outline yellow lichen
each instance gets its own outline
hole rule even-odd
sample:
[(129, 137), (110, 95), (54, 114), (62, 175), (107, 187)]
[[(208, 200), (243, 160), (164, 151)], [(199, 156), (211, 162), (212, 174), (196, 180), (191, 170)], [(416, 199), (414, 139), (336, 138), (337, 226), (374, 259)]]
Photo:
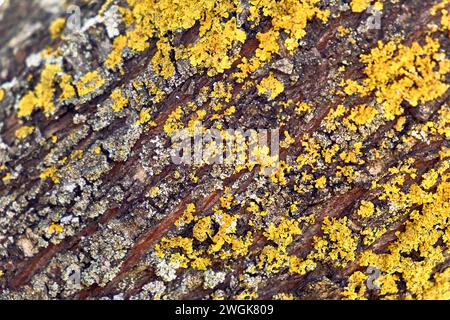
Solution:
[(47, 64), (44, 68), (42, 72), (40, 78), (40, 82), (36, 86), (34, 90), (29, 92), (24, 96), (20, 100), (18, 106), (18, 117), (22, 118), (30, 116), (36, 109), (43, 109), (46, 115), (50, 114), (55, 112), (56, 108), (53, 101), (53, 97), (55, 92), (54, 83), (56, 79), (56, 75), (61, 71), (60, 66), (51, 64)]
[(48, 227), (48, 233), (52, 234), (55, 233), (62, 233), (64, 231), (64, 227), (62, 225), (58, 224), (53, 224)]
[(317, 259), (333, 262), (337, 266), (346, 266), (348, 262), (354, 261), (356, 257), (355, 253), (357, 246), (357, 238), (352, 231), (347, 225), (347, 217), (340, 219), (330, 218), (326, 217), (323, 222), (322, 229), (325, 237), (319, 238), (315, 237), (314, 245), (316, 252), (314, 256)]
[(117, 37), (116, 37), (113, 42), (113, 48), (111, 52), (108, 56), (105, 61), (105, 64), (108, 69), (115, 69), (122, 61), (122, 53), (127, 44), (127, 39), (125, 36), (121, 35)]
[(374, 209), (374, 205), (371, 201), (362, 200), (359, 208), (357, 212), (357, 213), (360, 217), (367, 218), (372, 216), (375, 210)]
[(40, 179), (43, 180), (49, 179), (53, 181), (55, 184), (59, 184), (60, 182), (60, 177), (57, 169), (55, 165), (44, 170), (40, 175)]
[(208, 237), (211, 237), (213, 233), (212, 224), (212, 217), (211, 219), (210, 215), (199, 220), (195, 225), (193, 229), (193, 234), (194, 238), (201, 242), (205, 241)]
[(379, 42), (378, 47), (372, 49), (370, 54), (361, 56), (361, 61), (367, 64), (365, 71), (367, 78), (360, 83), (347, 79), (345, 91), (349, 94), (358, 93), (362, 96), (366, 96), (373, 92), (377, 98), (377, 102), (383, 106), (384, 116), (387, 120), (393, 120), (404, 113), (402, 104), (405, 100), (413, 107), (421, 103), (425, 103), (442, 96), (450, 86), (444, 82), (445, 76), (450, 71), (446, 66), (449, 60), (439, 54), (440, 42), (427, 36), (425, 45), (423, 46), (416, 42), (409, 47), (393, 41), (386, 44)]
[(188, 204), (181, 217), (176, 221), (176, 225), (179, 226), (188, 224), (192, 222), (195, 218), (193, 214), (195, 213), (195, 204), (191, 203), (189, 204)]
[(113, 101), (112, 109), (116, 112), (120, 112), (128, 105), (129, 101), (128, 99), (123, 96), (122, 90), (118, 88), (113, 91), (111, 95), (111, 98)]
[[(360, 13), (366, 11), (374, 0), (352, 0), (351, 4), (351, 8), (353, 12)], [(374, 3), (374, 7), (378, 10), (382, 10), (383, 6), (382, 2), (380, 1), (378, 1)]]
[(15, 134), (16, 138), (20, 140), (24, 139), (33, 133), (35, 128), (30, 126), (23, 126), (16, 130)]
[(76, 93), (75, 89), (72, 84), (73, 79), (71, 75), (66, 74), (62, 74), (60, 82), (59, 85), (62, 92), (59, 98), (59, 100), (64, 101), (72, 98), (76, 96)]
[(169, 135), (173, 134), (176, 130), (180, 129), (184, 126), (183, 125), (181, 121), (181, 117), (183, 116), (184, 112), (180, 106), (170, 114), (165, 123), (163, 128), (165, 132)]

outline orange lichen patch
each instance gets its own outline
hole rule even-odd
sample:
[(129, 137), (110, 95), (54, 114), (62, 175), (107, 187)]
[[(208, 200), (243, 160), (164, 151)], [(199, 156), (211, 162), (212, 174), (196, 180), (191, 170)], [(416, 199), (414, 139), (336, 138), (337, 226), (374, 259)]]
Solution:
[(339, 150), (339, 145), (335, 144), (334, 145), (322, 151), (322, 156), (325, 162), (325, 163), (329, 164), (332, 163), (333, 157), (336, 155)]
[(9, 182), (12, 178), (11, 172), (10, 174), (9, 172), (7, 173), (2, 177), (2, 181), (5, 183)]
[(302, 260), (295, 256), (291, 256), (289, 259), (289, 272), (293, 274), (304, 275), (308, 272), (314, 270), (317, 266), (317, 264), (311, 259)]
[(16, 130), (15, 135), (17, 139), (22, 140), (26, 138), (34, 132), (35, 128), (30, 126), (23, 126)]
[(233, 238), (231, 234), (234, 234), (236, 230), (236, 221), (238, 218), (238, 216), (233, 216), (223, 212), (222, 210), (216, 209), (215, 212), (215, 216), (216, 222), (220, 225), (219, 229), (212, 239), (213, 243), (210, 247), (208, 251), (212, 253), (218, 252), (226, 243), (230, 243)]
[(280, 249), (270, 245), (268, 245), (263, 248), (258, 258), (259, 263), (258, 264), (259, 268), (271, 273), (277, 273), (281, 269), (286, 267), (289, 261), (289, 256), (282, 248)]
[(340, 37), (344, 37), (346, 35), (350, 33), (350, 29), (342, 26), (339, 26), (337, 30), (340, 36)]
[(111, 98), (113, 101), (112, 109), (116, 112), (120, 112), (128, 105), (129, 101), (128, 99), (123, 96), (122, 90), (118, 88), (113, 91), (111, 95)]
[(343, 116), (346, 112), (344, 105), (338, 105), (337, 107), (330, 110), (325, 119), (325, 121), (326, 129), (330, 131), (335, 130), (339, 126), (339, 122), (336, 120), (340, 117)]
[(234, 199), (233, 195), (229, 193), (229, 189), (228, 186), (225, 190), (225, 195), (221, 197), (220, 198), (220, 203), (222, 208), (225, 209), (230, 209), (233, 204), (233, 199)]
[[(229, 16), (242, 9), (233, 1), (190, 1), (174, 2), (165, 0), (161, 1), (145, 0), (128, 0), (128, 4), (132, 7), (128, 13), (126, 8), (121, 10), (125, 21), (129, 24), (134, 24), (134, 28), (126, 34), (127, 44), (133, 50), (140, 52), (149, 47), (148, 40), (155, 36), (159, 38), (158, 51), (153, 60), (153, 66), (162, 69), (156, 71), (166, 78), (173, 74), (174, 68), (170, 60), (171, 47), (164, 38), (176, 30), (192, 28), (196, 22), (200, 22), (200, 38), (197, 42), (186, 47), (177, 48), (176, 54), (179, 58), (183, 57), (188, 59), (193, 65), (207, 68), (209, 76), (220, 73), (229, 68), (236, 57), (230, 51), (234, 45), (245, 40), (245, 33), (237, 28), (236, 19)], [(110, 66), (116, 65), (118, 54), (124, 46), (122, 41), (122, 45), (118, 45), (118, 49), (113, 50)], [(222, 18), (228, 18), (227, 22), (223, 22)]]
[(82, 77), (80, 78), (76, 84), (77, 89), (78, 93), (80, 96), (84, 96), (91, 93), (102, 86), (106, 83), (106, 80), (102, 78), (102, 77), (97, 71), (93, 71), (86, 74)]
[[(249, 247), (252, 241), (252, 237), (249, 232), (245, 237), (235, 235), (237, 216), (232, 216), (225, 213), (216, 207), (214, 215), (196, 219), (192, 215), (188, 207), (184, 214), (186, 216), (184, 223), (196, 222), (192, 230), (193, 238), (184, 238), (180, 237), (168, 238), (163, 238), (155, 248), (156, 253), (158, 257), (162, 258), (169, 257), (170, 262), (176, 262), (174, 268), (187, 268), (190, 264), (190, 267), (199, 270), (206, 270), (215, 260), (220, 259), (226, 261), (235, 257), (247, 255)], [(206, 246), (206, 249), (194, 249), (194, 241)], [(173, 254), (174, 249), (181, 249), (182, 253)], [(218, 229), (215, 235), (213, 225), (218, 225)], [(205, 240), (210, 239), (210, 241)]]
[(293, 242), (295, 236), (301, 234), (301, 230), (300, 230), (298, 222), (294, 220), (288, 220), (283, 217), (281, 221), (276, 227), (274, 224), (270, 224), (267, 230), (264, 234), (269, 240), (271, 240), (280, 246), (285, 247)]
[(197, 257), (191, 262), (191, 266), (193, 269), (202, 270), (202, 271), (207, 270), (208, 267), (212, 265), (212, 263), (211, 259), (203, 257)]
[(379, 42), (378, 47), (371, 50), (371, 54), (361, 55), (361, 61), (367, 64), (365, 71), (367, 78), (360, 83), (347, 79), (345, 90), (347, 94), (359, 93), (362, 97), (374, 93), (377, 98), (377, 102), (383, 106), (383, 116), (388, 120), (394, 120), (396, 116), (403, 115), (402, 103), (406, 101), (412, 106), (416, 106), (420, 103), (425, 103), (440, 97), (448, 90), (449, 85), (444, 82), (446, 74), (450, 72), (448, 67), (449, 61), (444, 55), (439, 53), (440, 45), (439, 41), (426, 37), (426, 44), (422, 46), (416, 42), (409, 47), (393, 42), (385, 44)]
[(367, 246), (369, 246), (386, 233), (387, 229), (384, 227), (379, 228), (375, 227), (368, 227), (361, 231), (361, 236), (363, 236), (362, 243)]
[(274, 30), (275, 29), (271, 29), (264, 33), (259, 32), (256, 37), (260, 43), (258, 48), (255, 53), (255, 56), (262, 62), (271, 60), (273, 54), (278, 54), (280, 48), (278, 42), (279, 32)]
[(155, 186), (156, 187), (154, 187), (150, 190), (149, 195), (152, 199), (153, 198), (157, 197), (160, 193), (160, 188)]
[[(126, 24), (133, 27), (125, 36), (119, 36), (114, 42), (112, 51), (105, 63), (108, 68), (113, 69), (121, 62), (121, 54), (126, 45), (133, 50), (140, 52), (149, 47), (148, 40), (154, 37), (160, 38), (157, 44), (158, 49), (152, 60), (155, 71), (163, 77), (168, 78), (174, 73), (174, 67), (170, 58), (172, 50), (177, 59), (184, 58), (189, 59), (192, 65), (207, 69), (208, 75), (213, 76), (230, 68), (232, 64), (240, 55), (233, 49), (244, 42), (246, 38), (245, 32), (238, 28), (238, 22), (234, 16), (244, 10), (239, 3), (233, 0), (217, 1), (210, 0), (173, 2), (166, 0), (161, 1), (147, 0), (128, 0), (129, 8), (119, 8)], [(329, 15), (329, 10), (321, 10), (317, 7), (319, 0), (310, 0), (299, 2), (288, 0), (279, 1), (268, 0), (264, 1), (251, 1), (249, 21), (259, 22), (259, 13), (272, 17), (273, 29), (265, 33), (258, 33), (257, 37), (261, 43), (254, 59), (249, 62), (245, 57), (240, 66), (242, 71), (238, 77), (238, 81), (242, 81), (248, 74), (252, 73), (263, 63), (270, 60), (272, 55), (279, 52), (278, 38), (282, 30), (288, 35), (285, 45), (291, 51), (298, 47), (300, 41), (306, 34), (305, 30), (307, 22), (315, 17), (326, 23)], [(199, 38), (196, 42), (185, 47), (172, 48), (168, 41), (169, 35), (175, 31), (182, 29), (186, 30), (191, 28), (199, 22)]]
[(258, 296), (257, 292), (254, 292), (248, 289), (246, 289), (238, 295), (234, 297), (234, 299), (239, 301), (244, 300), (254, 300), (258, 298)]
[(321, 176), (321, 177), (315, 180), (315, 188), (320, 189), (324, 188), (326, 186), (327, 180), (325, 176)]
[(64, 18), (57, 18), (59, 19), (54, 20), (51, 25), (50, 24), (49, 30), (52, 40), (53, 40), (57, 39), (63, 30), (65, 26), (66, 22), (66, 19)]
[(46, 115), (53, 113), (56, 109), (56, 108), (53, 102), (53, 98), (55, 91), (54, 84), (57, 75), (61, 70), (59, 66), (51, 64), (47, 64), (44, 68), (41, 74), (40, 81), (36, 86), (34, 90), (28, 93), (20, 99), (18, 106), (18, 117), (22, 118), (30, 116), (36, 109), (42, 109)]
[(5, 96), (5, 92), (1, 87), (0, 89), (0, 102), (2, 102)]
[(151, 117), (150, 110), (146, 108), (142, 108), (139, 114), (139, 118), (136, 124), (140, 125), (147, 124), (147, 123), (155, 127), (156, 125), (156, 123), (155, 122), (151, 120)]
[(427, 287), (424, 291), (423, 296), (424, 300), (450, 300), (450, 268), (448, 268), (441, 273), (434, 274), (433, 281)]
[(314, 107), (310, 104), (303, 102), (299, 102), (296, 104), (295, 111), (298, 114), (302, 114), (306, 112), (311, 111)]
[(273, 54), (277, 54), (280, 49), (278, 42), (279, 32), (272, 29), (264, 33), (259, 32), (256, 36), (260, 43), (255, 53), (255, 57), (254, 57), (249, 60), (245, 57), (243, 57), (242, 61), (237, 67), (241, 70), (233, 75), (237, 80), (238, 83), (242, 83), (246, 79), (249, 74), (253, 74), (257, 69), (272, 59)]
[(260, 94), (267, 94), (270, 98), (271, 100), (274, 99), (280, 94), (284, 91), (284, 84), (279, 80), (271, 73), (270, 75), (265, 78), (263, 78), (257, 87), (259, 95)]
[(155, 246), (156, 255), (162, 258), (165, 256), (164, 251), (166, 249), (172, 249), (179, 248), (183, 250), (186, 254), (192, 254), (193, 252), (193, 240), (188, 238), (180, 237), (175, 237), (170, 239), (166, 237), (162, 238), (159, 244)]
[(422, 175), (423, 180), (422, 181), (421, 186), (423, 189), (428, 190), (433, 187), (436, 183), (438, 179), (439, 175), (434, 169), (431, 169), (431, 170)]

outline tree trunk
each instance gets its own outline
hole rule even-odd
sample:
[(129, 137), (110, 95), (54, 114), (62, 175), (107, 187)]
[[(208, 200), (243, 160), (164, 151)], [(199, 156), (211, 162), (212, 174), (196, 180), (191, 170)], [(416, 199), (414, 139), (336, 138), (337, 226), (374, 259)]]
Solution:
[[(441, 27), (441, 19), (450, 5), (442, 0), (383, 1), (382, 11), (357, 10), (353, 1), (322, 1), (312, 6), (331, 13), (326, 22), (317, 15), (307, 20), (306, 33), (294, 50), (289, 49), (289, 27), (276, 27), (283, 10), (264, 15), (262, 8), (255, 23), (249, 20), (255, 1), (236, 1), (244, 9), (219, 18), (212, 8), (213, 25), (235, 25), (246, 34), (245, 39), (225, 27), (214, 37), (224, 37), (215, 43), (210, 28), (202, 35), (206, 13), (200, 14), (183, 28), (170, 28), (169, 11), (185, 20), (188, 15), (175, 5), (164, 10), (152, 36), (133, 38), (129, 35), (137, 23), (116, 6), (133, 9), (133, 1), (32, 1), (8, 0), (0, 6), (0, 252), (0, 299), (86, 299), (111, 298), (140, 299), (243, 299), (448, 298), (450, 293), (449, 267), (448, 168), (449, 127), (448, 90), (442, 90), (450, 81), (444, 62), (449, 44), (448, 31)], [(263, 161), (244, 166), (202, 163), (175, 164), (170, 156), (172, 132), (189, 126), (197, 118), (205, 128), (234, 129), (280, 129), (279, 174), (262, 174)], [(406, 95), (397, 103), (401, 111), (390, 118), (382, 98), (383, 88), (398, 81), (396, 94), (400, 95), (412, 73), (425, 77), (418, 61), (429, 54), (401, 50), (418, 42), (425, 49), (428, 36), (441, 44), (433, 50), (434, 67), (430, 74), (442, 73), (434, 82), (416, 82), (413, 87), (428, 94), (415, 105)], [(378, 73), (385, 73), (390, 82), (370, 87), (369, 63), (360, 57), (381, 43), (399, 40), (391, 57), (384, 46), (381, 54), (400, 64), (401, 51), (415, 71), (400, 74), (386, 62)], [(257, 34), (277, 30), (276, 49), (239, 83), (236, 76), (243, 64), (270, 50), (273, 43)], [(119, 35), (128, 35), (117, 67), (106, 67)], [(368, 90), (368, 94), (350, 91), (349, 78)], [(353, 112), (363, 105), (375, 112), (375, 116)], [(75, 30), (76, 14), (76, 4), (81, 12), (81, 30)], [(341, 104), (345, 110), (333, 120), (331, 115)], [(232, 37), (224, 59), (219, 50)], [(388, 266), (387, 257), (393, 257), (399, 269)], [(31, 93), (35, 100), (27, 105), (24, 97)], [(369, 252), (379, 259), (364, 260)], [(53, 76), (48, 66), (59, 66)], [(66, 18), (59, 29), (57, 18)], [(204, 40), (206, 47), (192, 47)], [(290, 16), (291, 22), (305, 11)], [(189, 48), (200, 49), (198, 57)], [(423, 280), (412, 277), (423, 272)], [(214, 61), (218, 56), (224, 70)], [(171, 48), (164, 50), (164, 38)], [(441, 3), (435, 14), (431, 8)]]

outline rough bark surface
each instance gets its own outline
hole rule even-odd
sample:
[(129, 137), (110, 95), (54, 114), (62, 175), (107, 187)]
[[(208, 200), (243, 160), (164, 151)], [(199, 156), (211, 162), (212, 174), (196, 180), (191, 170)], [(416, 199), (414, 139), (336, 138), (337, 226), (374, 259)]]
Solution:
[[(0, 1), (0, 84), (4, 95), (0, 100), (0, 299), (88, 299), (109, 298), (140, 299), (253, 299), (442, 298), (449, 296), (450, 241), (448, 203), (449, 91), (411, 106), (409, 101), (401, 101), (402, 112), (391, 119), (382, 118), (382, 102), (377, 100), (375, 90), (368, 95), (344, 93), (342, 81), (367, 79), (367, 65), (360, 58), (379, 44), (396, 41), (409, 48), (416, 42), (425, 47), (427, 35), (440, 42), (439, 52), (445, 57), (450, 43), (447, 30), (441, 28), (443, 12), (432, 13), (432, 8), (440, 3), (449, 10), (449, 4), (438, 0), (383, 1), (380, 30), (366, 27), (372, 13), (352, 11), (350, 1), (321, 1), (316, 6), (331, 13), (325, 23), (315, 18), (309, 20), (299, 47), (290, 52), (284, 44), (286, 31), (280, 31), (278, 50), (241, 84), (233, 77), (245, 57), (250, 60), (261, 47), (257, 35), (274, 27), (273, 17), (262, 15), (256, 26), (247, 21), (252, 1), (240, 1), (244, 11), (235, 14), (240, 29), (246, 32), (246, 40), (234, 44), (228, 55), (235, 58), (229, 68), (211, 75), (205, 65), (194, 66), (188, 58), (177, 58), (173, 49), (169, 57), (175, 72), (167, 78), (155, 72), (154, 56), (160, 53), (158, 37), (149, 38), (143, 51), (123, 49), (120, 68), (109, 71), (103, 63), (113, 49), (114, 38), (134, 28), (112, 14), (115, 6), (129, 7), (133, 1), (31, 1)], [(185, 127), (204, 109), (203, 125), (210, 128), (220, 124), (223, 129), (281, 129), (280, 158), (291, 167), (280, 177), (262, 175), (259, 165), (242, 169), (217, 164), (175, 165), (168, 154), (171, 144), (167, 126), (181, 106), (180, 126)], [(23, 97), (38, 86), (46, 65), (60, 65), (60, 72), (71, 76), (76, 95), (62, 102), (62, 78), (55, 79), (51, 98), (56, 109), (50, 112), (37, 108), (23, 118), (18, 115)], [(365, 251), (379, 256), (393, 254), (398, 243), (408, 244), (402, 233), (421, 239), (420, 227), (408, 232), (417, 222), (417, 214), (426, 218), (429, 211), (443, 212), (433, 223), (437, 238), (399, 251), (400, 262), (411, 261), (411, 270), (392, 271), (387, 262), (362, 262)], [(69, 4), (80, 6), (83, 32), (73, 32), (66, 27), (52, 37), (48, 29), (57, 18), (66, 17)], [(199, 20), (192, 27), (169, 32), (168, 39), (172, 48), (187, 47), (201, 40)], [(343, 120), (360, 105), (371, 106), (380, 112), (369, 125), (357, 124), (355, 131)], [(104, 83), (84, 96), (76, 84), (82, 77), (98, 69)], [(275, 98), (257, 89), (262, 80), (273, 76), (284, 88)], [(199, 218), (214, 217), (204, 242), (193, 236)], [(381, 289), (368, 286), (370, 264), (381, 270)], [(235, 219), (216, 253), (224, 215)], [(116, 113), (112, 93), (119, 89), (128, 102)], [(347, 112), (329, 128), (330, 113), (342, 104)], [(213, 96), (217, 84), (230, 85), (229, 96)], [(432, 202), (411, 200), (414, 186), (422, 186), (419, 198), (434, 197)], [(194, 208), (192, 221), (180, 223), (192, 203)], [(360, 208), (370, 202), (375, 210), (365, 217)], [(335, 144), (339, 148), (328, 162), (324, 154)], [(194, 254), (180, 243), (185, 239), (192, 240)], [(437, 178), (429, 187), (424, 181), (436, 172)], [(424, 273), (424, 281), (411, 278), (411, 273)], [(448, 84), (449, 74), (443, 72), (439, 83)], [(151, 121), (142, 121), (143, 110), (148, 110)], [(319, 156), (315, 157), (310, 139), (314, 139)], [(166, 245), (175, 236), (180, 247)], [(31, 127), (31, 133), (20, 135), (23, 126)], [(415, 172), (393, 170), (408, 165)], [(109, 15), (117, 18), (117, 25), (104, 18)], [(205, 259), (205, 267), (194, 264), (201, 257)], [(300, 166), (300, 155), (305, 155), (306, 165)], [(408, 200), (395, 199), (395, 194), (405, 195)], [(246, 248), (239, 254), (237, 241)], [(299, 111), (301, 101), (310, 107)], [(351, 167), (356, 174), (341, 173)], [(398, 187), (389, 194), (387, 185)], [(439, 209), (426, 207), (441, 202)], [(80, 283), (72, 280), (79, 271)], [(436, 253), (427, 257), (421, 250)], [(233, 106), (233, 113), (224, 111)]]

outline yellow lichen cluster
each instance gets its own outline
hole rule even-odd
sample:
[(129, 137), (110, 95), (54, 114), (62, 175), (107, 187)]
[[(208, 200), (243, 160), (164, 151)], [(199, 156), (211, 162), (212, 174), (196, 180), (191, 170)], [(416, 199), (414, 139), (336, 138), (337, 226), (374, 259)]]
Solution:
[(91, 93), (105, 84), (106, 80), (102, 78), (102, 76), (96, 71), (91, 71), (93, 72), (89, 72), (80, 78), (76, 84), (77, 89), (78, 93), (80, 96), (84, 96)]
[(280, 94), (284, 91), (284, 87), (283, 83), (276, 78), (273, 74), (270, 74), (270, 75), (262, 79), (258, 86), (257, 85), (258, 93), (261, 94), (267, 94), (271, 98), (269, 99), (274, 99)]
[(325, 261), (328, 261), (332, 263), (336, 266), (344, 267), (350, 262), (354, 261), (356, 257), (356, 252), (358, 241), (357, 237), (347, 225), (347, 217), (340, 219), (330, 218), (326, 217), (323, 222), (322, 229), (324, 236), (320, 237), (315, 237), (314, 244), (315, 252), (312, 257)]
[(74, 87), (72, 84), (73, 78), (71, 75), (67, 74), (62, 74), (60, 80), (59, 85), (62, 92), (59, 98), (60, 101), (65, 101), (69, 99), (73, 98), (76, 96), (76, 92)]
[(358, 208), (357, 214), (362, 217), (365, 218), (371, 217), (374, 213), (375, 208), (373, 203), (369, 201), (363, 200), (360, 205), (359, 210)]
[(66, 19), (64, 18), (59, 18), (55, 20), (54, 20), (51, 25), (50, 24), (49, 30), (51, 37), (53, 40), (58, 38), (58, 37), (61, 33), (66, 23)]
[(434, 17), (439, 11), (441, 15), (441, 29), (442, 31), (446, 31), (450, 34), (450, 15), (448, 7), (450, 3), (450, 0), (442, 0), (442, 1), (431, 8), (431, 13)]
[(48, 228), (48, 233), (52, 234), (57, 233), (62, 233), (64, 231), (64, 227), (62, 225), (58, 224), (51, 224)]
[(56, 166), (52, 166), (48, 168), (47, 168), (43, 171), (42, 171), (40, 175), (40, 179), (43, 180), (49, 179), (53, 181), (55, 184), (59, 184), (60, 182), (60, 176), (58, 170)]
[(365, 72), (367, 78), (359, 83), (352, 80), (346, 80), (345, 91), (348, 95), (357, 93), (364, 96), (374, 93), (378, 103), (382, 105), (384, 111), (383, 116), (388, 120), (392, 120), (403, 114), (403, 102), (407, 102), (413, 107), (440, 97), (448, 90), (449, 85), (444, 82), (446, 76), (450, 71), (450, 62), (443, 53), (439, 52), (440, 42), (427, 36), (425, 45), (423, 46), (416, 42), (409, 47), (393, 41), (385, 44), (380, 42), (376, 48), (372, 49), (370, 54), (362, 55), (360, 60), (367, 65)]
[(381, 10), (383, 7), (382, 1), (368, 0), (352, 0), (351, 3), (351, 8), (353, 12), (360, 13), (366, 11), (370, 6), (373, 2), (376, 2), (372, 5), (378, 10)]
[(22, 140), (26, 138), (33, 133), (35, 128), (30, 126), (23, 126), (16, 130), (15, 135), (17, 139)]
[(213, 215), (201, 217), (194, 217), (195, 206), (191, 203), (184, 211), (182, 216), (177, 222), (178, 226), (193, 224), (192, 233), (192, 238), (178, 236), (170, 238), (165, 237), (156, 245), (155, 250), (157, 256), (162, 259), (167, 259), (175, 269), (189, 267), (199, 270), (206, 270), (216, 259), (227, 261), (233, 257), (244, 256), (248, 253), (248, 248), (252, 241), (250, 232), (245, 237), (236, 235), (236, 221), (238, 217), (227, 214), (221, 209), (215, 206)]
[(183, 109), (179, 105), (168, 117), (164, 125), (164, 131), (169, 135), (173, 134), (175, 131), (181, 129), (183, 126), (183, 122), (182, 124), (181, 119), (184, 113)]
[(250, 15), (249, 20), (257, 22), (259, 19), (260, 12), (262, 12), (264, 16), (268, 16), (272, 18), (272, 27), (275, 32), (284, 31), (288, 36), (284, 43), (286, 48), (290, 51), (294, 50), (299, 46), (299, 42), (306, 34), (306, 28), (308, 21), (316, 17), (326, 24), (330, 13), (328, 10), (322, 10), (316, 6), (320, 0), (307, 0), (303, 1), (285, 0), (278, 1), (272, 0), (251, 0)]
[(27, 117), (31, 115), (36, 109), (41, 109), (47, 114), (51, 114), (55, 112), (56, 108), (53, 101), (53, 97), (55, 92), (54, 82), (55, 83), (57, 74), (61, 72), (61, 68), (57, 65), (51, 64), (47, 64), (44, 68), (41, 74), (40, 81), (36, 86), (34, 90), (29, 92), (25, 96), (20, 99), (18, 106), (18, 117)]
[[(422, 181), (420, 185), (413, 183), (407, 192), (403, 192), (399, 189), (380, 198), (406, 210), (410, 210), (410, 219), (406, 222), (404, 230), (396, 232), (396, 240), (390, 245), (386, 253), (376, 253), (370, 250), (362, 252), (358, 260), (361, 266), (370, 266), (381, 271), (379, 282), (380, 286), (380, 295), (385, 298), (396, 298), (400, 288), (400, 281), (405, 283), (407, 292), (404, 298), (423, 299), (450, 299), (449, 268), (441, 273), (434, 273), (436, 267), (445, 261), (445, 251), (449, 244), (448, 232), (450, 225), (450, 176), (448, 172), (450, 162), (447, 158), (435, 169), (431, 169), (422, 176)], [(366, 287), (363, 276), (358, 272), (349, 278), (349, 285), (345, 293), (347, 298), (364, 298)], [(360, 293), (355, 292), (355, 287), (360, 287)], [(391, 182), (383, 185), (385, 190)], [(409, 171), (405, 166), (403, 172)], [(421, 209), (416, 209), (418, 205), (422, 206)], [(368, 211), (374, 211), (371, 207)]]
[(128, 99), (123, 96), (122, 90), (118, 88), (113, 91), (111, 95), (111, 98), (113, 101), (112, 109), (116, 112), (120, 112), (128, 105), (129, 101)]

